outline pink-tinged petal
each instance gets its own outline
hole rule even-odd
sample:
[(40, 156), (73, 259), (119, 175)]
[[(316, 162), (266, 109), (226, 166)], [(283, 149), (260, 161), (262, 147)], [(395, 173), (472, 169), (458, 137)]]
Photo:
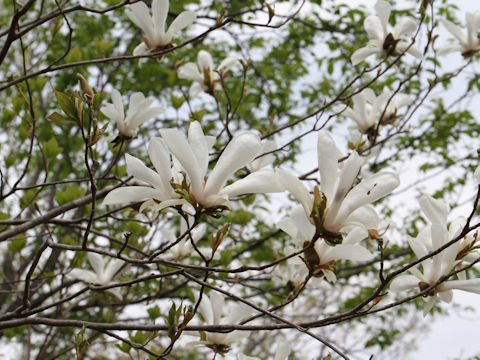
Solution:
[(204, 134), (201, 126), (198, 121), (193, 121), (190, 125), (188, 132), (188, 141), (192, 149), (195, 149), (194, 154), (196, 158), (197, 162), (197, 166), (202, 177), (206, 175), (208, 167), (209, 159), (209, 145), (205, 135)]
[(370, 45), (366, 45), (368, 46), (361, 48), (357, 50), (352, 54), (351, 59), (352, 65), (356, 65), (363, 61), (370, 56), (375, 54), (379, 55), (383, 53), (383, 50), (378, 47)]
[(197, 60), (200, 71), (204, 73), (206, 71), (213, 71), (214, 67), (213, 59), (212, 58), (211, 54), (204, 50), (200, 50), (198, 54)]
[(365, 19), (364, 24), (365, 29), (370, 39), (374, 39), (380, 42), (381, 44), (384, 40), (386, 35), (386, 30), (383, 29), (383, 26), (380, 18), (377, 16), (370, 15)]
[(94, 284), (98, 282), (98, 275), (95, 273), (89, 270), (79, 269), (73, 269), (69, 274), (68, 272), (67, 277), (71, 279), (80, 280), (85, 282)]
[(161, 180), (160, 176), (153, 170), (147, 167), (138, 159), (126, 153), (126, 159), (127, 173), (131, 176), (133, 176), (136, 180), (144, 182), (156, 188), (163, 189), (164, 187)]
[(400, 275), (402, 276), (398, 276), (393, 279), (390, 285), (390, 289), (395, 292), (402, 291), (414, 288), (418, 288), (418, 284), (420, 281), (416, 276), (410, 275)]
[(375, 5), (376, 14), (377, 14), (381, 22), (383, 30), (385, 35), (388, 33), (388, 21), (390, 16), (391, 10), (391, 6), (388, 2), (380, 0), (378, 0), (376, 4)]
[(440, 19), (441, 22), (450, 33), (464, 46), (468, 44), (467, 37), (467, 35), (463, 29), (449, 21), (449, 20), (444, 19)]
[(362, 246), (358, 245), (346, 244), (341, 244), (335, 246), (328, 251), (326, 255), (320, 255), (322, 263), (327, 263), (333, 260), (339, 260), (362, 261), (368, 261), (374, 258), (372, 253)]
[(177, 74), (180, 79), (188, 79), (203, 83), (204, 80), (202, 75), (199, 71), (197, 65), (191, 62), (190, 62), (181, 66), (178, 70)]
[(238, 136), (234, 137), (226, 147), (208, 178), (205, 190), (205, 195), (208, 196), (218, 194), (224, 185), (228, 178), (232, 176), (235, 171), (245, 166), (257, 156), (261, 150), (261, 142), (259, 137), (252, 133), (245, 133)]
[(434, 198), (428, 195), (424, 195), (420, 197), (419, 203), (422, 211), (432, 224), (442, 224), (446, 226), (448, 213), (448, 208), (446, 204), (442, 200)]
[(227, 195), (230, 197), (245, 194), (255, 194), (281, 192), (285, 190), (284, 188), (277, 178), (276, 173), (272, 170), (260, 170), (250, 174), (244, 178), (237, 181), (221, 190), (219, 195)]
[(309, 216), (312, 210), (313, 204), (313, 200), (308, 190), (305, 186), (294, 174), (287, 170), (279, 168), (280, 169), (276, 169), (278, 179), (285, 189), (287, 191), (302, 205), (307, 216)]
[(153, 0), (152, 5), (152, 13), (154, 26), (157, 32), (165, 33), (165, 26), (169, 8), (169, 0)]
[(98, 277), (100, 277), (103, 275), (105, 266), (105, 262), (103, 256), (100, 255), (96, 253), (90, 252), (88, 252), (87, 255), (88, 260)]
[(123, 204), (133, 202), (138, 202), (149, 199), (153, 198), (159, 200), (163, 200), (159, 190), (150, 187), (142, 186), (130, 186), (126, 187), (117, 188), (108, 193), (104, 199), (103, 204), (108, 205)]
[(475, 278), (477, 279), (461, 280), (451, 280), (441, 284), (439, 287), (440, 287), (441, 291), (454, 290), (456, 289), (459, 290), (480, 294), (480, 278)]
[(338, 181), (339, 176), (338, 173), (338, 159), (342, 156), (331, 136), (324, 131), (318, 131), (317, 152), (317, 156), (321, 188), (327, 199), (329, 206), (333, 201), (335, 187)]
[(235, 65), (236, 65), (239, 63), (239, 59), (235, 57), (227, 57), (221, 62), (217, 69), (218, 71), (223, 72), (227, 71)]
[(192, 190), (195, 195), (199, 195), (203, 193), (203, 179), (204, 175), (198, 165), (196, 155), (188, 142), (184, 134), (175, 129), (161, 129), (160, 132), (163, 139), (173, 154), (178, 160), (189, 176), (191, 182)]
[(380, 221), (380, 220), (376, 211), (371, 205), (367, 205), (359, 208), (355, 210), (346, 218), (344, 222), (345, 226), (358, 226), (362, 227), (366, 229), (376, 229)]
[(212, 304), (211, 305), (210, 298), (205, 294), (203, 294), (202, 299), (199, 305), (199, 311), (208, 325), (213, 325), (214, 323)]
[(127, 9), (126, 14), (132, 22), (136, 24), (140, 29), (142, 29), (146, 36), (150, 39), (153, 35), (153, 23), (147, 6), (144, 2), (140, 1), (130, 5)]
[(171, 37), (175, 37), (178, 31), (179, 31), (190, 25), (195, 22), (196, 18), (196, 13), (195, 13), (191, 11), (185, 11), (181, 13), (180, 13), (171, 24), (169, 28), (168, 27), (167, 35), (170, 35)]
[[(355, 210), (361, 207), (376, 201), (391, 193), (399, 184), (399, 179), (396, 174), (388, 172), (381, 172), (376, 174), (375, 174), (364, 180), (354, 187), (346, 196), (341, 206), (336, 218), (336, 222), (340, 221), (341, 219), (345, 219)], [(336, 223), (335, 226), (340, 225)]]
[(418, 24), (418, 22), (412, 18), (408, 17), (403, 17), (398, 20), (398, 21), (395, 26), (392, 33), (395, 39), (399, 39), (402, 35), (409, 35), (415, 32), (417, 28)]

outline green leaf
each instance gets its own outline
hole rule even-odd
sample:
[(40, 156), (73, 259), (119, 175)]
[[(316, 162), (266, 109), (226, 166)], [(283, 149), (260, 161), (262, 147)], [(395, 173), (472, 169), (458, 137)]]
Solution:
[(161, 314), (160, 309), (158, 305), (154, 305), (156, 306), (147, 309), (149, 316), (152, 320), (154, 320), (161, 316)]
[(182, 106), (185, 100), (186, 99), (182, 96), (178, 97), (172, 94), (171, 95), (171, 102), (173, 107), (177, 110)]
[(43, 143), (45, 155), (48, 159), (55, 159), (58, 154), (62, 152), (63, 148), (59, 146), (55, 138), (53, 137), (47, 142)]
[(63, 115), (57, 112), (55, 112), (46, 117), (48, 118), (47, 119), (51, 120), (61, 125), (62, 125), (75, 121), (69, 117)]
[(74, 96), (69, 96), (59, 91), (58, 91), (54, 88), (52, 88), (59, 105), (64, 112), (69, 117), (74, 121), (78, 122), (78, 114), (73, 97)]
[(76, 199), (81, 197), (85, 194), (86, 190), (82, 188), (81, 188), (76, 184), (75, 184), (71, 186), (65, 189), (66, 190), (57, 189), (56, 192), (55, 196), (58, 204), (61, 205), (68, 203)]

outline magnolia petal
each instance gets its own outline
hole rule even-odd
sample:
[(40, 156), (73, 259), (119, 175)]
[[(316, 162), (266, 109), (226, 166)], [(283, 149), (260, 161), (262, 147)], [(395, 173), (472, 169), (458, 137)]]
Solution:
[(214, 67), (214, 65), (212, 57), (210, 53), (204, 50), (202, 50), (198, 52), (197, 62), (201, 72), (204, 73), (207, 71), (213, 71)]
[(94, 284), (98, 281), (98, 277), (97, 274), (89, 270), (80, 269), (76, 268), (78, 269), (74, 269), (67, 274), (67, 277), (71, 279), (80, 280), (85, 282)]
[(325, 269), (322, 271), (324, 275), (326, 280), (332, 283), (335, 283), (337, 278), (334, 272), (330, 270)]
[(453, 291), (449, 290), (446, 291), (442, 290), (437, 293), (441, 300), (445, 301), (445, 302), (449, 303), (452, 301), (453, 297)]
[(117, 109), (113, 104), (105, 104), (107, 105), (101, 107), (100, 111), (107, 117), (112, 120), (117, 121), (123, 121), (123, 113), (120, 113)]
[(338, 159), (342, 156), (336, 145), (332, 137), (324, 131), (318, 131), (317, 151), (318, 167), (319, 168), (321, 188), (329, 203), (333, 202), (335, 187), (339, 179), (338, 170)]
[[(378, 0), (374, 7), (379, 18), (381, 22), (381, 23), (385, 36), (387, 35), (388, 25), (388, 21), (390, 16), (391, 10), (391, 5), (387, 2), (382, 0)], [(382, 40), (383, 42), (383, 37)]]
[(149, 120), (156, 117), (164, 112), (164, 109), (161, 107), (150, 107), (152, 108), (148, 108), (143, 111), (139, 112), (137, 115), (132, 118), (128, 125), (128, 126), (134, 130), (136, 130), (140, 125)]
[(104, 272), (105, 264), (103, 256), (100, 255), (96, 253), (90, 252), (88, 252), (87, 255), (88, 260), (90, 264), (94, 270), (97, 275), (97, 277), (101, 277), (101, 276)]
[(244, 178), (237, 181), (221, 190), (220, 195), (236, 196), (244, 194), (272, 193), (285, 191), (283, 185), (278, 181), (276, 173), (272, 170), (260, 170), (250, 174)]
[(455, 238), (460, 235), (466, 223), (466, 218), (462, 216), (455, 218), (452, 222), (449, 227), (448, 238), (451, 239)]
[(147, 167), (138, 159), (126, 153), (126, 159), (127, 173), (131, 176), (133, 176), (136, 180), (144, 182), (158, 189), (163, 189), (164, 185), (162, 184), (160, 176), (153, 170)]
[(469, 292), (474, 293), (480, 294), (480, 278), (475, 278), (477, 279), (461, 280), (452, 280), (441, 284), (440, 287), (442, 291), (453, 290), (455, 289)]
[(376, 211), (373, 207), (369, 205), (365, 205), (355, 210), (346, 218), (344, 222), (344, 226), (360, 226), (366, 229), (373, 229), (377, 228), (378, 224), (379, 224), (380, 220)]
[(409, 105), (413, 102), (413, 98), (411, 96), (404, 94), (399, 94), (394, 99), (393, 98), (395, 107), (398, 109), (405, 106)]
[(205, 189), (205, 195), (208, 196), (219, 193), (221, 189), (224, 185), (228, 178), (232, 176), (235, 171), (245, 166), (257, 156), (261, 150), (261, 142), (259, 137), (252, 133), (244, 133), (232, 139), (223, 152), (214, 168), (210, 174)]
[(360, 227), (354, 227), (353, 229), (349, 231), (347, 235), (345, 236), (342, 244), (357, 244), (364, 240), (368, 238), (368, 233), (367, 229)]
[(415, 238), (409, 237), (408, 240), (410, 247), (415, 254), (418, 259), (421, 258), (425, 256), (430, 252), (428, 248), (425, 246), (424, 242), (420, 241), (420, 237)]
[(446, 19), (440, 19), (441, 22), (445, 27), (462, 45), (466, 45), (467, 43), (467, 35), (466, 35), (464, 30), (455, 24)]
[(152, 20), (150, 16), (148, 7), (144, 2), (140, 1), (128, 6), (126, 13), (130, 20), (141, 29), (142, 29), (145, 34), (149, 37), (153, 35), (153, 25)]
[(386, 34), (386, 29), (384, 29), (382, 23), (381, 19), (377, 16), (370, 15), (365, 19), (364, 23), (364, 27), (370, 39), (375, 39), (379, 41), (379, 42), (383, 42)]
[(446, 204), (442, 200), (434, 198), (428, 195), (424, 195), (420, 197), (419, 203), (421, 208), (426, 217), (429, 219), (432, 224), (439, 224), (446, 225), (448, 213), (448, 208)]
[(177, 74), (180, 79), (188, 79), (203, 83), (204, 80), (202, 75), (199, 71), (197, 65), (191, 62), (190, 62), (181, 66), (178, 70)]
[(204, 178), (207, 172), (209, 160), (209, 145), (201, 127), (200, 123), (197, 121), (193, 121), (190, 125), (188, 132), (188, 141), (192, 149), (195, 149), (194, 154), (196, 158), (197, 162), (197, 166), (199, 169), (200, 176)]
[(196, 155), (188, 142), (184, 134), (175, 129), (161, 129), (160, 134), (172, 153), (178, 160), (189, 176), (192, 188), (192, 192), (196, 195), (199, 195), (203, 193), (203, 179), (204, 175), (198, 165)]
[(124, 299), (122, 295), (119, 287), (116, 287), (114, 288), (109, 289), (106, 291), (112, 294), (120, 300)]
[[(450, 260), (452, 251), (455, 252), (454, 256), (456, 256), (456, 247), (458, 247), (458, 241), (456, 246), (451, 246), (441, 252), (433, 257), (433, 262), (432, 273), (430, 274), (430, 278), (427, 279), (429, 283), (433, 283), (444, 274), (447, 268), (452, 266), (453, 264)], [(448, 240), (448, 233), (445, 225), (432, 224), (431, 227), (431, 234), (433, 250), (437, 249), (444, 245)]]
[(196, 13), (192, 11), (184, 11), (178, 15), (170, 25), (168, 29), (167, 34), (173, 37), (177, 34), (177, 32), (181, 30), (195, 22), (196, 18)]
[(198, 309), (205, 321), (208, 325), (213, 325), (214, 323), (213, 311), (211, 302), (209, 297), (205, 294), (203, 294), (202, 299), (199, 305)]
[(309, 216), (312, 210), (313, 204), (313, 200), (308, 190), (305, 186), (294, 174), (289, 171), (284, 169), (280, 168), (276, 169), (278, 181), (282, 184), (286, 191), (287, 191), (302, 205), (307, 216)]
[(201, 84), (197, 82), (194, 82), (191, 86), (189, 90), (189, 93), (190, 97), (194, 97), (198, 95), (204, 91), (205, 90)]
[[(399, 184), (399, 179), (396, 174), (388, 172), (379, 172), (369, 177), (358, 184), (346, 195), (336, 218), (338, 223), (338, 219), (345, 219), (355, 210), (363, 206), (374, 202), (392, 192)], [(339, 225), (337, 222), (335, 226)]]
[(480, 166), (478, 167), (477, 167), (474, 173), (474, 179), (477, 184), (480, 185)]
[(227, 57), (222, 61), (218, 67), (217, 71), (223, 72), (227, 71), (235, 65), (239, 63), (239, 59), (235, 57)]
[(106, 281), (110, 282), (113, 279), (116, 274), (125, 263), (123, 260), (119, 259), (111, 259), (109, 263), (107, 265), (105, 269), (105, 273), (104, 274), (106, 279), (109, 279)]
[(399, 38), (403, 35), (409, 35), (415, 32), (416, 29), (418, 25), (418, 22), (412, 18), (408, 17), (403, 17), (398, 20), (398, 21), (395, 26), (392, 33), (395, 39)]
[(158, 200), (162, 197), (158, 190), (150, 187), (144, 186), (130, 186), (124, 187), (117, 188), (108, 193), (105, 197), (103, 203), (105, 205), (111, 205), (128, 203), (133, 202), (139, 202), (145, 200), (154, 198)]
[(220, 324), (220, 318), (222, 314), (223, 309), (225, 305), (225, 300), (224, 296), (218, 293), (218, 292), (212, 291), (209, 296), (212, 308), (213, 316), (213, 324)]
[(351, 59), (352, 65), (356, 65), (370, 56), (375, 54), (379, 55), (383, 53), (382, 49), (379, 48), (375, 46), (369, 45), (366, 46), (357, 50), (352, 54)]
[(288, 235), (294, 239), (297, 237), (298, 229), (292, 218), (284, 218), (277, 223), (277, 227), (281, 230), (288, 234)]
[(169, 0), (153, 0), (152, 5), (152, 10), (153, 20), (154, 26), (157, 32), (165, 33), (165, 27), (166, 21), (168, 14), (169, 4)]
[(423, 54), (418, 48), (414, 46), (410, 46), (411, 44), (410, 42), (402, 41), (401, 41), (397, 43), (397, 47), (396, 48), (398, 52), (402, 53), (406, 51), (406, 52), (420, 60), (423, 58)]
[(134, 56), (145, 55), (149, 54), (150, 51), (146, 44), (143, 42), (142, 42), (134, 48), (133, 54)]
[(416, 276), (410, 275), (400, 275), (402, 276), (398, 276), (393, 279), (390, 285), (390, 289), (395, 292), (402, 291), (418, 287), (419, 280)]
[(297, 229), (297, 233), (294, 240), (296, 240), (297, 244), (303, 249), (305, 241), (311, 241), (315, 233), (315, 226), (311, 224), (310, 219), (303, 210), (302, 206), (298, 206), (291, 212), (291, 218), (295, 225)]
[(437, 54), (440, 55), (445, 55), (454, 52), (463, 52), (464, 50), (463, 46), (459, 44), (455, 43), (456, 44), (449, 44), (445, 46), (444, 46), (437, 50)]
[(162, 138), (155, 137), (151, 139), (149, 144), (148, 151), (150, 159), (161, 181), (157, 184), (161, 186), (157, 187), (166, 195), (174, 192), (170, 184), (172, 177), (171, 165), (169, 152)]
[(277, 346), (275, 354), (274, 360), (286, 360), (288, 357), (290, 353), (291, 349), (290, 345), (286, 342), (277, 341)]
[(428, 314), (433, 307), (437, 299), (437, 298), (436, 294), (435, 296), (431, 296), (427, 302), (425, 303), (423, 311), (425, 317)]
[(374, 258), (372, 253), (362, 246), (358, 245), (346, 244), (342, 244), (332, 247), (325, 256), (321, 255), (321, 259), (322, 263), (327, 263), (333, 260), (339, 260), (362, 261), (368, 261)]

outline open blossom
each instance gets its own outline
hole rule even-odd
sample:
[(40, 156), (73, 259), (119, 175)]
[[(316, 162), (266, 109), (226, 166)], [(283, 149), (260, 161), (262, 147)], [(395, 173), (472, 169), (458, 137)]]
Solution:
[[(198, 309), (207, 325), (236, 325), (240, 320), (245, 319), (252, 314), (252, 308), (242, 303), (237, 303), (231, 306), (225, 307), (225, 297), (217, 292), (211, 292), (209, 296), (204, 293)], [(235, 331), (227, 333), (207, 332), (201, 334), (201, 340), (193, 344), (203, 344), (218, 353), (225, 354), (230, 350), (230, 344), (247, 336), (249, 332), (243, 331)]]
[[(424, 290), (433, 285), (443, 277), (448, 275), (464, 262), (470, 262), (478, 258), (479, 254), (474, 252), (473, 244), (476, 240), (476, 235), (472, 238), (465, 238), (451, 245), (439, 253), (421, 262), (422, 272), (416, 266), (409, 269), (410, 275), (402, 275), (395, 278), (389, 287), (394, 291), (401, 291), (415, 288)], [(465, 222), (464, 218), (456, 218), (447, 229), (448, 207), (441, 200), (437, 200), (429, 196), (423, 196), (420, 200), (421, 209), (432, 224), (421, 231), (417, 237), (409, 239), (409, 244), (417, 258), (421, 258), (438, 249), (460, 234)], [(480, 278), (467, 280), (463, 271), (458, 276), (459, 280), (448, 280), (439, 284), (425, 295), (428, 299), (424, 307), (424, 314), (428, 313), (436, 301), (438, 297), (444, 301), (449, 302), (453, 299), (453, 289), (461, 290), (480, 294)]]
[(303, 183), (292, 173), (283, 169), (277, 170), (279, 180), (282, 184), (301, 204), (309, 221), (316, 226), (322, 237), (327, 240), (341, 237), (340, 231), (348, 227), (359, 226), (368, 229), (375, 228), (378, 224), (379, 220), (375, 210), (369, 204), (382, 198), (392, 192), (399, 184), (398, 175), (388, 172), (380, 172), (372, 175), (355, 185), (354, 184), (363, 162), (362, 158), (354, 150), (343, 163), (343, 168), (339, 167), (338, 161), (342, 156), (331, 137), (325, 131), (319, 131), (318, 138), (318, 164), (321, 187), (315, 189), (313, 198)]
[(148, 149), (149, 156), (155, 170), (151, 169), (146, 166), (138, 159), (128, 154), (126, 156), (127, 173), (136, 180), (148, 184), (146, 185), (139, 185), (116, 188), (107, 194), (103, 202), (106, 205), (110, 205), (146, 201), (143, 207), (152, 205), (156, 202), (160, 203), (162, 208), (169, 206), (180, 205), (187, 203), (184, 199), (179, 199), (180, 195), (175, 192), (170, 182), (173, 179), (179, 181), (179, 171), (172, 168), (172, 164), (170, 159), (170, 155), (162, 139), (158, 138), (153, 138), (150, 142)]
[(382, 0), (378, 0), (375, 6), (377, 15), (371, 15), (366, 18), (364, 22), (365, 29), (370, 39), (366, 46), (355, 51), (351, 58), (352, 64), (356, 65), (370, 56), (376, 54), (376, 55), (397, 56), (406, 51), (410, 54), (420, 59), (422, 58), (422, 54), (420, 50), (414, 46), (410, 46), (410, 42), (401, 39), (402, 36), (411, 34), (415, 31), (418, 24), (415, 20), (409, 17), (404, 17), (400, 18), (392, 30), (390, 30), (388, 21), (391, 11), (391, 5), (387, 2)]
[(386, 89), (377, 97), (372, 89), (367, 88), (352, 97), (353, 101), (353, 108), (348, 107), (343, 110), (342, 115), (346, 116), (354, 120), (360, 132), (368, 134), (375, 130), (379, 121), (381, 125), (393, 124), (398, 117), (397, 113), (399, 108), (409, 105), (413, 100), (411, 97), (405, 94), (397, 94), (389, 101), (392, 96), (391, 92)]
[(148, 8), (143, 1), (139, 1), (129, 6), (126, 13), (130, 20), (138, 26), (144, 33), (143, 42), (135, 48), (133, 54), (138, 55), (147, 54), (165, 46), (169, 45), (178, 32), (193, 23), (196, 19), (196, 14), (191, 11), (185, 11), (179, 14), (171, 24), (167, 31), (165, 31), (166, 21), (168, 14), (169, 4), (169, 0), (152, 0), (152, 17)]
[(278, 223), (279, 228), (284, 231), (292, 237), (296, 244), (296, 250), (300, 250), (307, 247), (304, 253), (304, 260), (312, 275), (317, 276), (323, 275), (329, 281), (334, 282), (336, 279), (333, 269), (334, 263), (338, 260), (365, 261), (371, 260), (373, 256), (368, 250), (359, 244), (363, 240), (368, 236), (366, 229), (357, 227), (350, 231), (341, 244), (331, 246), (321, 239), (318, 239), (313, 245), (313, 247), (309, 247), (315, 234), (316, 230), (315, 226), (311, 223), (309, 218), (301, 207), (297, 207), (292, 211), (291, 215)]
[(138, 92), (131, 95), (127, 112), (126, 117), (125, 117), (123, 101), (121, 95), (117, 90), (113, 89), (111, 95), (113, 103), (108, 103), (100, 109), (103, 114), (116, 122), (119, 133), (122, 137), (130, 138), (136, 136), (137, 128), (146, 121), (153, 118), (159, 114), (163, 113), (164, 109), (160, 107), (151, 107), (151, 106), (155, 99), (146, 99), (142, 93)]
[(190, 96), (195, 96), (203, 92), (213, 95), (216, 90), (221, 90), (221, 76), (225, 76), (227, 71), (238, 62), (238, 59), (234, 57), (228, 57), (222, 61), (218, 67), (215, 68), (212, 57), (205, 49), (198, 52), (197, 64), (189, 62), (178, 68), (178, 77), (182, 79), (189, 79), (194, 81), (190, 88), (189, 92)]
[(458, 41), (458, 43), (453, 43), (443, 47), (438, 50), (438, 54), (441, 55), (447, 54), (453, 52), (460, 51), (464, 57), (469, 57), (471, 56), (480, 50), (480, 41), (478, 37), (478, 33), (480, 26), (480, 11), (466, 13), (466, 29), (461, 28), (448, 20), (444, 19), (439, 20), (445, 27)]
[[(94, 271), (81, 269), (73, 269), (68, 275), (69, 278), (76, 279), (89, 283), (102, 286), (114, 284), (113, 279), (116, 274), (125, 263), (123, 260), (117, 259), (112, 259), (107, 263), (104, 257), (96, 253), (88, 252), (87, 257), (90, 264)], [(118, 287), (107, 290), (119, 298), (122, 298)]]
[(226, 182), (236, 171), (250, 163), (261, 152), (261, 143), (259, 137), (252, 133), (244, 133), (234, 137), (225, 148), (218, 160), (214, 168), (207, 177), (207, 173), (209, 161), (209, 153), (215, 141), (214, 136), (205, 136), (199, 122), (191, 122), (188, 133), (188, 138), (176, 129), (164, 129), (160, 130), (161, 135), (171, 152), (179, 161), (187, 175), (190, 182), (189, 195), (193, 197), (195, 202), (205, 207), (228, 206), (228, 201), (230, 197), (244, 194), (278, 192), (283, 190), (273, 170), (263, 170), (255, 172), (225, 187)]

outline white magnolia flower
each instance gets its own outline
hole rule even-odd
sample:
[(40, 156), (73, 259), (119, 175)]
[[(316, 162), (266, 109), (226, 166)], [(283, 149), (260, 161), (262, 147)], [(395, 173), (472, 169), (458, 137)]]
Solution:
[(261, 152), (261, 143), (259, 137), (252, 133), (244, 133), (233, 138), (223, 151), (214, 168), (207, 177), (207, 173), (209, 161), (209, 153), (215, 141), (214, 136), (205, 136), (199, 122), (191, 122), (188, 133), (188, 139), (182, 133), (175, 129), (164, 129), (160, 130), (161, 135), (171, 152), (178, 160), (187, 174), (190, 182), (190, 195), (194, 197), (195, 201), (205, 207), (228, 206), (228, 201), (230, 197), (244, 194), (278, 192), (283, 190), (273, 171), (265, 170), (255, 172), (225, 187), (226, 181), (238, 170), (252, 161)]
[[(298, 256), (293, 258), (289, 258), (284, 264), (277, 266), (272, 274), (272, 281), (279, 285), (286, 286), (290, 292), (291, 291), (299, 287), (303, 284), (305, 280), (308, 275), (308, 271), (304, 264)], [(286, 248), (286, 253), (290, 252), (287, 250)]]
[[(233, 325), (238, 324), (240, 320), (245, 319), (252, 314), (252, 308), (242, 303), (237, 303), (228, 307), (225, 306), (225, 297), (217, 292), (211, 292), (210, 295), (203, 294), (200, 304), (198, 309), (207, 325)], [(201, 333), (201, 340), (193, 344), (203, 344), (210, 348), (216, 352), (223, 354), (229, 351), (231, 343), (240, 340), (248, 335), (248, 332), (242, 331), (235, 331), (226, 333), (205, 332), (203, 336)]]
[(458, 43), (453, 43), (443, 47), (438, 50), (438, 54), (441, 55), (447, 54), (453, 52), (460, 51), (464, 57), (469, 57), (480, 50), (480, 41), (478, 37), (478, 33), (480, 26), (480, 11), (466, 13), (466, 29), (463, 29), (451, 22), (445, 19), (440, 19), (441, 22), (446, 28), (458, 41)]
[[(291, 348), (287, 341), (277, 341), (276, 350), (274, 357), (274, 360), (287, 360), (291, 350)], [(244, 354), (239, 354), (238, 356), (238, 360), (259, 360), (259, 358), (258, 357), (254, 357), (248, 356)]]
[[(469, 257), (464, 245), (470, 245), (470, 239), (464, 239), (453, 244), (441, 252), (421, 262), (422, 272), (416, 266), (409, 269), (411, 275), (402, 275), (395, 278), (389, 287), (394, 291), (401, 291), (414, 288), (425, 289), (439, 281), (441, 277), (449, 275), (460, 264), (465, 261), (471, 261), (477, 258)], [(432, 224), (421, 231), (416, 238), (409, 238), (409, 244), (417, 258), (421, 258), (438, 249), (460, 234), (465, 222), (465, 218), (456, 218), (447, 230), (447, 224), (448, 208), (446, 204), (429, 196), (423, 196), (420, 200), (421, 209)], [(424, 308), (424, 314), (428, 313), (439, 296), (443, 301), (451, 302), (453, 295), (452, 289), (456, 289), (480, 294), (480, 278), (467, 280), (460, 274), (458, 280), (450, 280), (443, 282), (426, 294), (429, 298)]]
[(137, 92), (131, 95), (129, 103), (129, 108), (125, 117), (123, 101), (121, 95), (117, 90), (113, 89), (111, 95), (113, 103), (108, 103), (100, 109), (103, 114), (112, 120), (116, 121), (118, 130), (121, 136), (129, 138), (136, 136), (137, 128), (146, 121), (164, 112), (164, 109), (160, 107), (151, 107), (151, 106), (155, 99), (146, 99), (144, 95), (140, 92)]
[(154, 166), (155, 170), (151, 169), (146, 166), (138, 159), (128, 154), (126, 156), (127, 173), (136, 180), (148, 184), (148, 186), (141, 185), (116, 188), (107, 194), (103, 202), (106, 205), (110, 205), (146, 201), (142, 206), (141, 210), (146, 207), (153, 207), (158, 201), (161, 205), (155, 209), (158, 211), (165, 207), (186, 204), (186, 200), (180, 199), (180, 195), (175, 192), (170, 182), (172, 180), (179, 182), (179, 172), (172, 168), (170, 155), (162, 139), (158, 138), (152, 138), (148, 148), (149, 157)]
[[(68, 275), (69, 278), (76, 279), (89, 283), (102, 286), (114, 284), (113, 279), (116, 274), (125, 263), (123, 260), (117, 259), (112, 259), (107, 263), (104, 257), (96, 253), (88, 252), (87, 257), (90, 264), (94, 271), (79, 269), (73, 269)], [(120, 290), (118, 287), (107, 290), (119, 298), (121, 298)]]
[(397, 113), (399, 108), (409, 105), (413, 100), (411, 97), (405, 94), (398, 94), (389, 101), (392, 96), (391, 92), (386, 89), (377, 97), (372, 89), (367, 88), (352, 97), (353, 101), (353, 108), (348, 107), (343, 110), (342, 115), (346, 116), (354, 120), (360, 132), (368, 134), (375, 130), (379, 121), (381, 125), (393, 124), (398, 117)]
[(253, 172), (257, 171), (271, 164), (275, 161), (275, 155), (270, 152), (277, 150), (278, 146), (274, 140), (267, 140), (262, 142), (262, 150), (261, 148), (260, 156), (247, 165), (247, 169)]
[(147, 54), (165, 46), (169, 45), (178, 32), (193, 23), (196, 19), (196, 14), (191, 11), (185, 11), (179, 14), (171, 24), (167, 31), (165, 31), (166, 21), (168, 14), (169, 4), (169, 0), (152, 0), (152, 17), (148, 8), (143, 1), (139, 1), (129, 6), (126, 13), (130, 20), (138, 26), (144, 33), (143, 42), (134, 49), (133, 55), (138, 55)]
[[(306, 249), (303, 256), (307, 266), (312, 274), (316, 276), (320, 275), (324, 275), (327, 280), (332, 282), (336, 282), (336, 277), (332, 269), (334, 264), (338, 260), (365, 261), (371, 260), (373, 256), (368, 250), (358, 243), (368, 237), (367, 229), (356, 227), (346, 236), (342, 243), (334, 246), (329, 245), (326, 241), (319, 239), (314, 243), (313, 248)], [(279, 228), (291, 236), (296, 243), (297, 250), (302, 249), (309, 245), (314, 237), (316, 230), (314, 225), (310, 222), (310, 218), (306, 215), (303, 209), (299, 206), (293, 210), (291, 216), (281, 220), (278, 224)]]
[(228, 57), (222, 61), (218, 67), (215, 68), (212, 57), (205, 49), (198, 52), (197, 64), (190, 62), (183, 65), (178, 69), (178, 77), (182, 79), (189, 79), (194, 81), (190, 88), (189, 92), (190, 96), (195, 96), (203, 92), (213, 95), (216, 90), (221, 90), (221, 75), (224, 76), (228, 70), (238, 62), (238, 59), (234, 57)]
[(391, 11), (391, 5), (387, 2), (382, 0), (378, 0), (375, 6), (377, 15), (371, 15), (366, 18), (364, 22), (365, 29), (370, 39), (366, 46), (355, 51), (351, 58), (352, 64), (355, 65), (372, 55), (398, 56), (406, 50), (410, 54), (420, 59), (422, 58), (422, 54), (420, 50), (414, 46), (410, 46), (411, 42), (400, 39), (402, 36), (412, 34), (416, 29), (418, 24), (413, 18), (407, 17), (400, 18), (392, 30), (389, 30), (389, 25), (388, 21)]
[[(203, 238), (206, 233), (207, 227), (205, 223), (201, 223), (190, 231), (192, 239), (187, 235), (182, 240), (169, 250), (170, 255), (177, 261), (182, 261), (189, 258), (192, 254), (194, 249), (191, 243), (191, 240), (196, 243)], [(189, 226), (183, 217), (180, 220), (180, 235), (184, 234), (193, 223), (193, 217), (188, 215), (189, 221)], [(161, 229), (162, 234), (163, 234), (171, 244), (177, 241), (177, 237), (175, 234), (175, 232), (169, 229)], [(208, 257), (211, 256), (211, 249), (204, 251), (206, 249), (200, 249), (203, 255)]]
[(399, 179), (396, 174), (388, 172), (380, 172), (366, 178), (358, 184), (354, 184), (363, 162), (362, 158), (355, 151), (343, 162), (343, 166), (340, 170), (338, 160), (342, 156), (331, 137), (325, 131), (320, 131), (318, 135), (318, 165), (320, 176), (320, 191), (314, 199), (304, 184), (291, 172), (281, 169), (277, 169), (278, 179), (282, 184), (302, 205), (308, 219), (313, 225), (315, 220), (311, 217), (313, 209), (320, 217), (315, 225), (321, 227), (323, 237), (327, 240), (330, 236), (334, 238), (340, 236), (339, 232), (347, 227), (358, 226), (368, 229), (375, 228), (378, 224), (379, 220), (375, 210), (369, 204), (382, 198), (392, 192), (399, 184)]

